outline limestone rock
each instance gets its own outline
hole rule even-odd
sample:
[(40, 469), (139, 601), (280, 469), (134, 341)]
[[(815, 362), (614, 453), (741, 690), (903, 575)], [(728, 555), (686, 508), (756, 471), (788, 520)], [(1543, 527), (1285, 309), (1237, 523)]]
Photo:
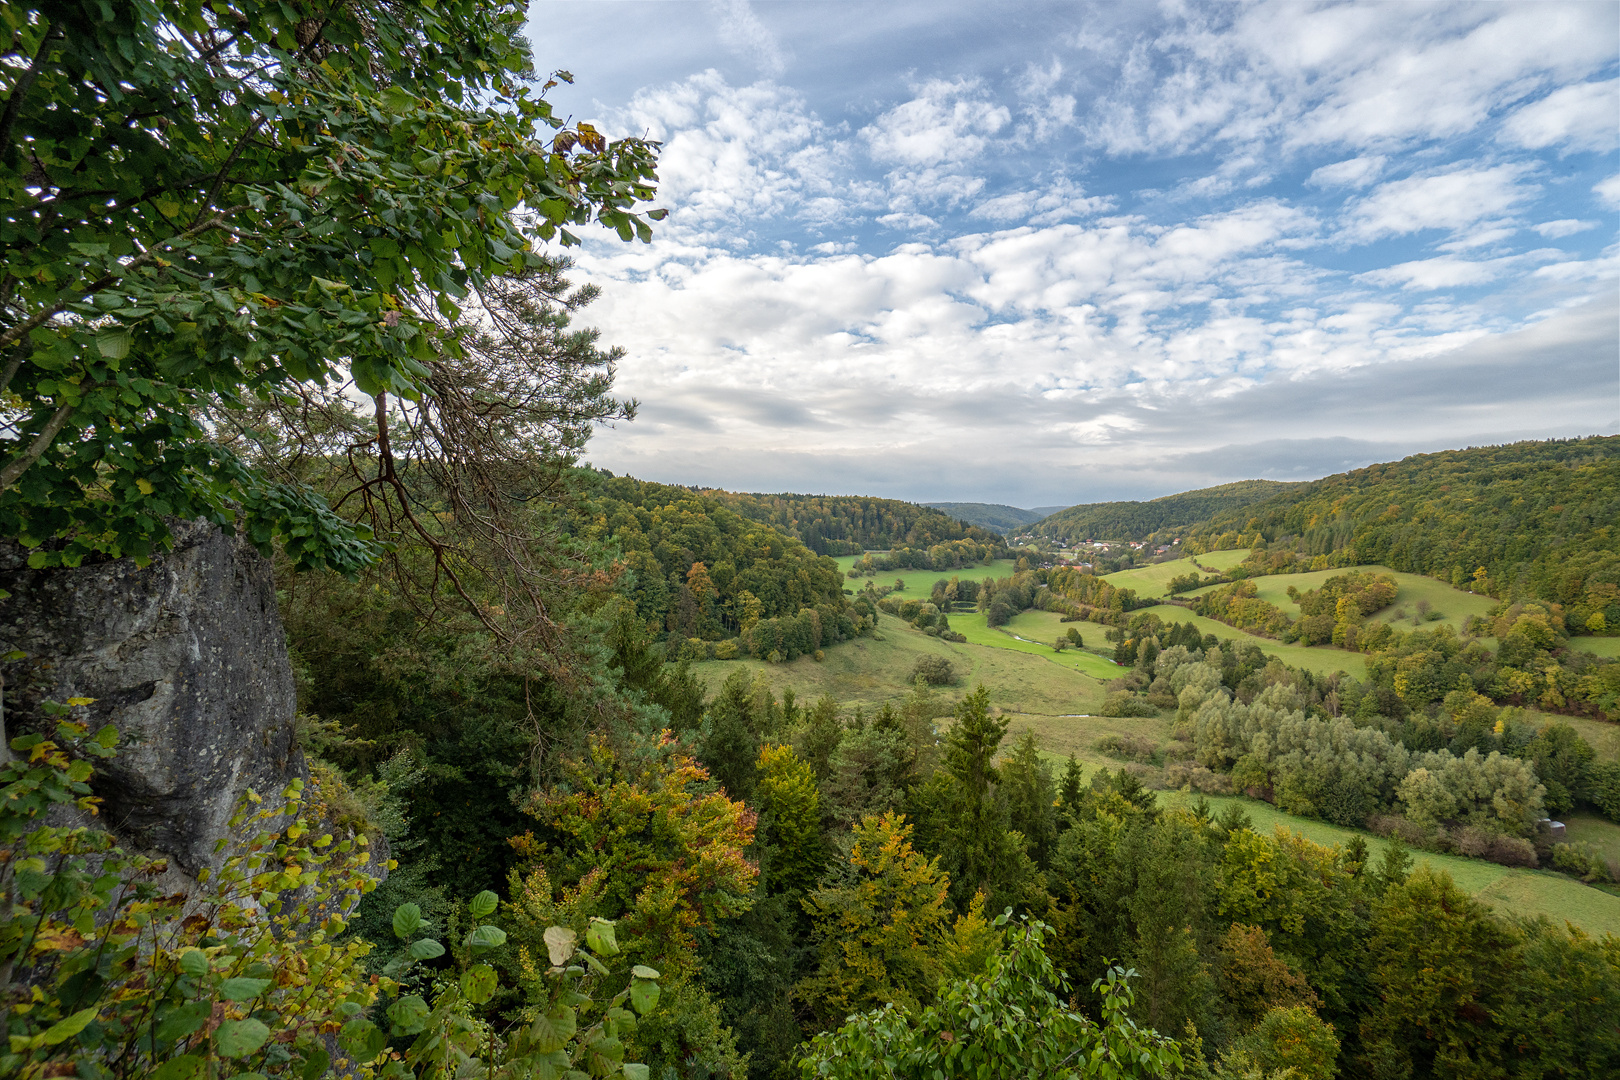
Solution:
[(95, 791), (104, 798), (103, 824), (134, 846), (165, 853), (190, 875), (209, 863), (238, 799), (247, 788), (273, 798), (294, 778), (308, 779), (308, 770), (295, 738), (296, 690), (276, 604), (272, 565), (243, 540), (204, 522), (170, 522), (176, 545), (143, 568), (126, 558), (66, 569), (30, 570), (22, 549), (0, 544), (0, 586), (12, 595), (0, 601), (0, 652), (20, 651), (25, 657), (0, 663), (5, 683), (5, 725), (13, 736), (23, 727), (42, 728), (39, 701), (84, 697), (96, 699), (89, 709), (94, 728), (111, 721), (122, 735), (118, 756), (98, 768)]

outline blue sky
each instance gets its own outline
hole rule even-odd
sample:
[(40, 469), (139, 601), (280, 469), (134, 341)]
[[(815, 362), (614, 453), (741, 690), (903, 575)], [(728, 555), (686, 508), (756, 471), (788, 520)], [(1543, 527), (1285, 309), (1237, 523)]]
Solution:
[(596, 464), (649, 479), (730, 487), (1046, 505), (1157, 495), (1252, 476), (1302, 480), (1427, 449), (1620, 431), (1620, 4), (1165, 4), (590, 2), (535, 0), (529, 11), (537, 64), (576, 75), (553, 99), (575, 118), (663, 140), (660, 204), (672, 211), (651, 246), (595, 238), (578, 254), (579, 276), (604, 290), (585, 318), (626, 351), (617, 386), (643, 404), (637, 421), (598, 433), (589, 455)]

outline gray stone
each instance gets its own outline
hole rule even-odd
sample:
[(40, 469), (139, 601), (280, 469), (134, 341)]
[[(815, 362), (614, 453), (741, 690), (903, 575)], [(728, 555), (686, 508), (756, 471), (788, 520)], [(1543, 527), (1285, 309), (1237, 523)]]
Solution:
[(102, 822), (129, 844), (166, 854), (191, 875), (210, 863), (238, 800), (247, 788), (274, 799), (294, 778), (308, 780), (308, 770), (295, 738), (296, 694), (276, 603), (272, 565), (245, 542), (203, 522), (170, 522), (176, 545), (143, 568), (130, 559), (111, 560), (70, 569), (30, 570), (24, 550), (0, 544), (0, 586), (12, 595), (0, 601), (0, 652), (20, 651), (25, 657), (0, 663), (5, 685), (5, 725), (14, 736), (22, 727), (50, 731), (38, 709), (41, 700), (96, 699), (87, 709), (94, 728), (111, 721), (122, 735), (118, 756), (98, 767), (93, 786), (104, 801)]

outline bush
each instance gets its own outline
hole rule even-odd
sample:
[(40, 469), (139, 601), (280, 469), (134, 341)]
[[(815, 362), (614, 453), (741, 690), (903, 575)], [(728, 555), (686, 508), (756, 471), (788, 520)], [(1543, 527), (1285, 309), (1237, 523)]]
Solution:
[(1620, 879), (1616, 872), (1617, 868), (1592, 845), (1583, 843), (1560, 843), (1553, 846), (1549, 860), (1554, 868), (1576, 875), (1586, 882), (1606, 882)]
[(1158, 750), (1153, 740), (1141, 735), (1124, 735), (1110, 734), (1097, 741), (1096, 747), (1099, 751), (1118, 760), (1144, 762), (1151, 762)]
[(1533, 846), (1528, 840), (1508, 836), (1475, 826), (1462, 826), (1451, 831), (1449, 837), (1459, 853), (1469, 857), (1482, 858), (1505, 865), (1534, 868), (1540, 865)]
[(738, 656), (738, 643), (736, 639), (728, 639), (714, 644), (714, 658), (718, 660), (735, 660)]
[(935, 686), (955, 685), (956, 677), (953, 666), (947, 658), (938, 656), (922, 656), (916, 661), (911, 674), (912, 681), (921, 680), (928, 685)]
[(1108, 695), (1101, 710), (1100, 715), (1113, 718), (1156, 718), (1159, 714), (1159, 710), (1147, 700), (1125, 691), (1117, 691)]

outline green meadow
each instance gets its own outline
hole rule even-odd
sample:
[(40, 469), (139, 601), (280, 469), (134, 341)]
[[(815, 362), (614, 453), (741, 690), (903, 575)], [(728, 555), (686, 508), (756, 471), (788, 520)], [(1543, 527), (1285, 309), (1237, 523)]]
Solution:
[(1602, 637), (1580, 636), (1569, 639), (1570, 647), (1603, 657), (1620, 657), (1620, 637)]
[(1243, 561), (1249, 554), (1248, 549), (1228, 549), (1194, 557), (1186, 557), (1122, 571), (1107, 575), (1103, 579), (1117, 587), (1133, 589), (1140, 598), (1149, 599), (1167, 596), (1169, 583), (1173, 578), (1193, 573), (1202, 575), (1207, 570), (1227, 570)]
[[(1469, 616), (1483, 616), (1497, 602), (1491, 598), (1467, 592), (1433, 578), (1397, 571), (1377, 564), (1351, 568), (1265, 576), (1251, 579), (1255, 583), (1258, 597), (1278, 607), (1291, 616), (1298, 617), (1298, 608), (1286, 593), (1290, 586), (1302, 593), (1318, 587), (1329, 578), (1354, 571), (1387, 574), (1397, 582), (1397, 595), (1390, 606), (1368, 617), (1367, 622), (1382, 621), (1396, 623), (1406, 629), (1416, 626), (1432, 628), (1443, 622), (1460, 633), (1463, 621)], [(1427, 601), (1430, 610), (1442, 614), (1441, 619), (1425, 620), (1418, 607), (1418, 603)], [(1195, 597), (1219, 586), (1207, 586), (1184, 595)]]
[(846, 574), (844, 588), (859, 591), (868, 580), (880, 586), (892, 586), (897, 579), (904, 584), (903, 592), (914, 595), (919, 593), (926, 598), (936, 581), (959, 577), (963, 579), (981, 580), (986, 577), (1002, 578), (1009, 577), (1016, 572), (1016, 560), (997, 560), (987, 564), (982, 563), (956, 570), (939, 571), (925, 570), (881, 571), (871, 577), (847, 578), (848, 571), (861, 556), (842, 556), (835, 559), (841, 573)]

